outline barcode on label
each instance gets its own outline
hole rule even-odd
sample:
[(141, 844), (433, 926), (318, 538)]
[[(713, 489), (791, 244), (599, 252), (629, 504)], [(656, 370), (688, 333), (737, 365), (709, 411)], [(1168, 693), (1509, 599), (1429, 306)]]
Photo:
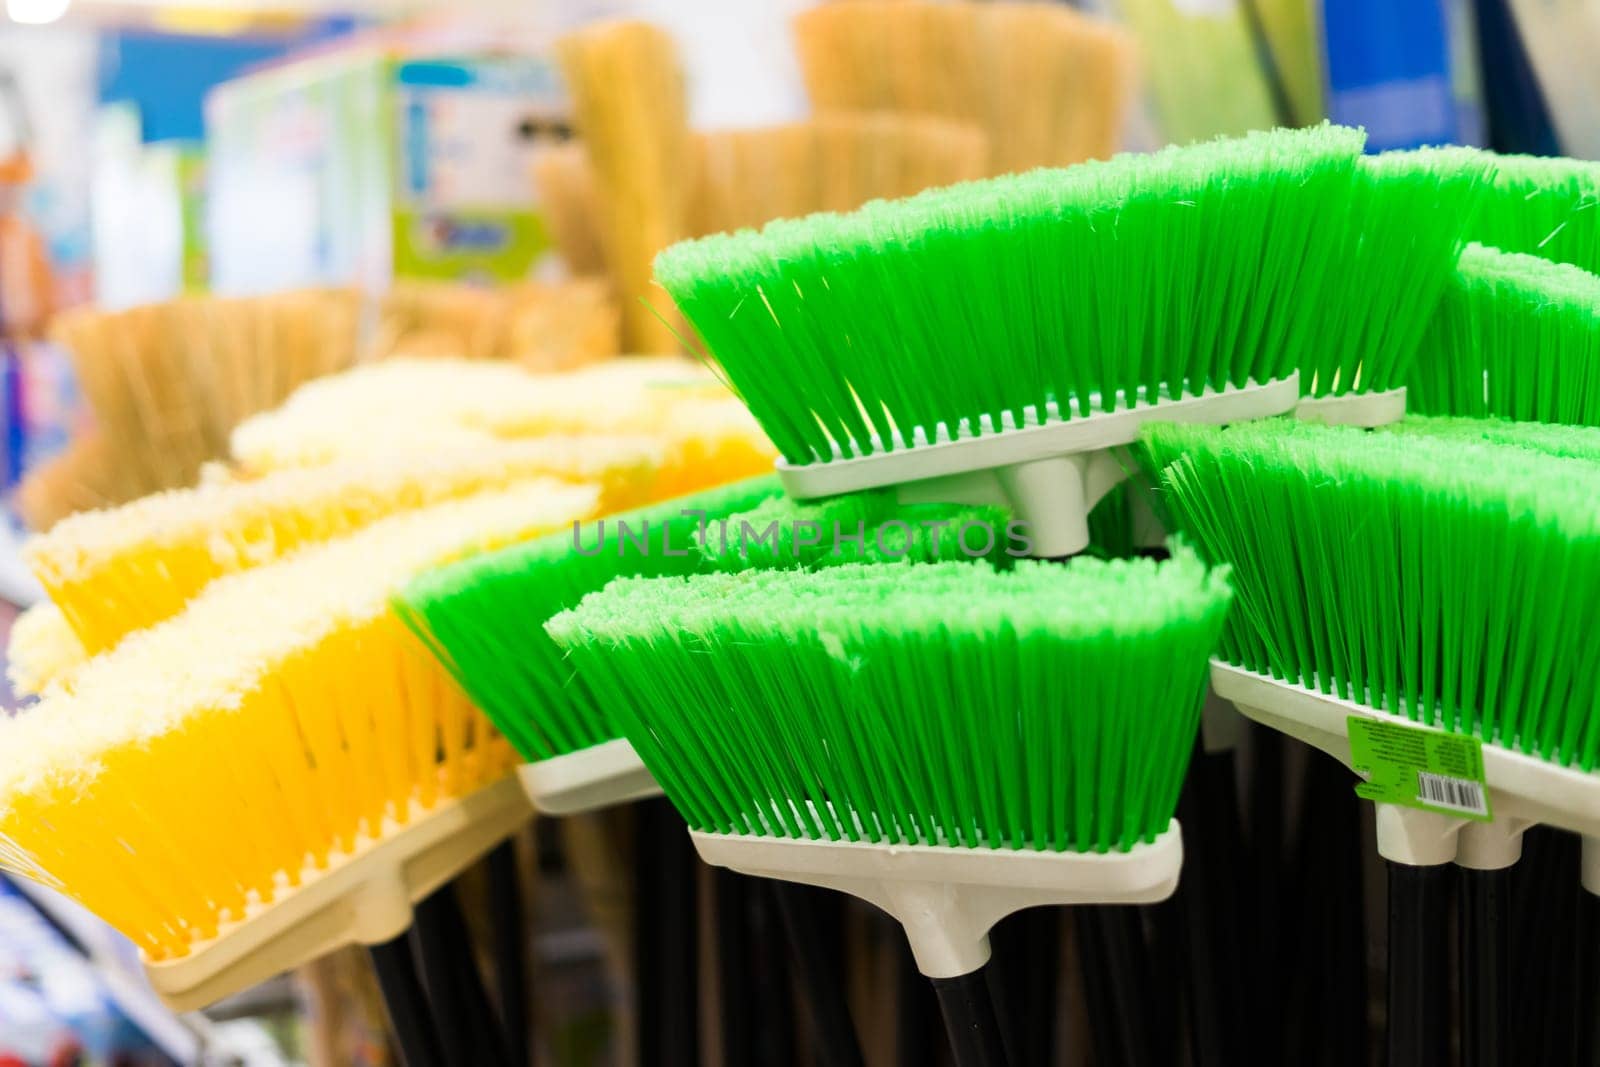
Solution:
[(1476, 781), (1418, 771), (1418, 798), (1428, 804), (1482, 816), (1488, 813), (1482, 786)]

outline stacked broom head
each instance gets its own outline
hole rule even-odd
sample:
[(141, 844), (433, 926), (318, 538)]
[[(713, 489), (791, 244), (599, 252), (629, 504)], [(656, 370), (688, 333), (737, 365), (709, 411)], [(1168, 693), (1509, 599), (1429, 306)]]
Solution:
[(120, 503), (143, 494), (193, 483), (204, 463), (225, 456), (229, 431), (245, 417), (278, 404), (303, 381), (349, 367), (357, 356), (359, 301), (355, 293), (343, 290), (314, 290), (257, 298), (189, 297), (119, 312), (84, 310), (67, 313), (57, 320), (56, 335), (70, 353), (94, 423), (59, 457), (24, 484), (18, 504), (29, 524), (41, 530), (80, 508)]

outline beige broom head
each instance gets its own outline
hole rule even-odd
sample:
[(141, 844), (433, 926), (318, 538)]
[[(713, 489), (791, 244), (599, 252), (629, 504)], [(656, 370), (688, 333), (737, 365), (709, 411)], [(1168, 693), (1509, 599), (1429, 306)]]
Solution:
[(575, 276), (605, 275), (608, 271), (601, 233), (601, 211), (586, 148), (581, 141), (576, 140), (539, 149), (532, 162), (532, 178), (542, 215), (554, 241), (555, 246), (569, 273)]
[(926, 188), (984, 176), (987, 166), (987, 141), (979, 126), (934, 117), (885, 113), (841, 113), (777, 127), (709, 133), (697, 138), (700, 150), (693, 218), (696, 234), (758, 226), (774, 218), (799, 216), (818, 211), (849, 211), (873, 199), (906, 196)]
[(573, 102), (576, 125), (588, 151), (602, 212), (601, 231), (622, 302), (623, 343), (626, 350), (647, 353), (677, 352), (681, 344), (669, 323), (677, 317), (666, 295), (652, 283), (652, 258), (663, 248), (687, 235), (687, 212), (692, 155), (687, 118), (684, 79), (671, 38), (663, 31), (640, 21), (615, 21), (595, 24), (558, 40), (556, 50)]
[(1134, 51), (1131, 38), (1119, 28), (1056, 3), (1030, 2), (985, 4), (846, 0), (807, 9), (795, 17), (794, 28), (806, 87), (818, 112), (884, 110), (929, 114), (979, 123), (989, 136), (991, 173), (1061, 165), (1113, 154), (1133, 85)]

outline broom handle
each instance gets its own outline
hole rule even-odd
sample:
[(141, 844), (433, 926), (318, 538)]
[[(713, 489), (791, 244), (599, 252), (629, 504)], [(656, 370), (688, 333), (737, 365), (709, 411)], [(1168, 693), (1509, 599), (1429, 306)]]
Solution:
[(1480, 870), (1463, 867), (1459, 869), (1460, 909), (1459, 947), (1462, 1067), (1510, 1067), (1510, 1001), (1509, 990), (1511, 900), (1510, 869)]
[(801, 1002), (817, 1046), (817, 1058), (826, 1067), (862, 1067), (864, 1062), (839, 976), (829, 965), (819, 934), (822, 928), (815, 917), (814, 888), (776, 880), (770, 883), (787, 941)]
[(1585, 889), (1579, 893), (1577, 920), (1577, 976), (1578, 1004), (1585, 1006), (1577, 1012), (1576, 1054), (1575, 1063), (1580, 1067), (1600, 1067), (1600, 1011), (1593, 1008), (1600, 1000), (1600, 897)]
[(404, 1067), (444, 1067), (424, 990), (418, 976), (406, 932), (388, 941), (368, 946), (368, 951), (378, 982), (384, 1006)]
[(441, 1035), (445, 1060), (449, 1067), (509, 1067), (509, 1057), (475, 962), (470, 937), (451, 883), (446, 884), (415, 906), (413, 926), (431, 1004)]
[(759, 1062), (753, 1024), (757, 1021), (755, 981), (750, 964), (749, 923), (752, 889), (745, 876), (720, 866), (712, 870), (712, 891), (715, 921), (719, 1000), (718, 1010), (721, 1026), (722, 1055), (725, 1062), (732, 1064)]
[(937, 995), (949, 1038), (955, 1067), (1009, 1067), (1004, 1041), (988, 979), (989, 966), (985, 965), (970, 973), (952, 978), (934, 978), (930, 980)]
[(514, 841), (509, 838), (490, 852), (488, 859), (488, 875), (491, 917), (494, 931), (493, 950), (500, 1019), (513, 1067), (527, 1067), (530, 1063), (529, 1035), (527, 1013), (527, 983), (526, 966), (527, 930), (522, 907), (521, 883), (517, 869)]
[(1388, 1067), (1443, 1067), (1447, 1063), (1450, 1039), (1446, 992), (1448, 985), (1448, 868), (1444, 866), (1414, 866), (1386, 860), (1388, 879)]
[(699, 968), (695, 894), (696, 869), (692, 846), (682, 820), (666, 799), (656, 798), (640, 802), (635, 809), (634, 928), (639, 1058), (642, 1067), (696, 1067), (700, 1061), (698, 1028)]

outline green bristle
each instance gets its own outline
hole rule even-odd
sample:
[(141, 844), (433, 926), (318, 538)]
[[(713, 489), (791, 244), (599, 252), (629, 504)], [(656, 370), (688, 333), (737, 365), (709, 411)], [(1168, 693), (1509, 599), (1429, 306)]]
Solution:
[(1600, 424), (1600, 277), (1575, 267), (1477, 245), (1467, 246), (1437, 308), (1408, 383), (1408, 408), (1416, 412), (1480, 417), (1490, 415), (1520, 420), (1592, 425)]
[(855, 212), (773, 222), (763, 229), (682, 242), (659, 254), (656, 276), (697, 330), (760, 424), (790, 463), (805, 465), (935, 438), (981, 433), (1043, 415), (1055, 401), (1061, 418), (1286, 376), (1327, 340), (1317, 332), (1323, 306), (1357, 291), (1339, 256), (1348, 252), (1346, 224), (1364, 134), (1324, 124), (1306, 130), (1280, 130), (1054, 170), (1045, 169), (933, 190), (903, 200), (872, 203)]
[(1487, 245), (1511, 251), (1532, 254), (1554, 262), (1572, 264), (1589, 271), (1600, 273), (1600, 163), (1582, 160), (1520, 156), (1498, 156), (1482, 152), (1497, 170), (1469, 236)]
[(933, 504), (905, 505), (897, 502), (894, 490), (877, 490), (806, 503), (781, 495), (708, 528), (701, 550), (714, 569), (734, 570), (883, 562), (905, 559), (920, 561), (985, 559), (999, 564), (1009, 559), (1008, 549), (1023, 556), (1021, 543), (1008, 539), (1009, 513), (1002, 508)]
[(1322, 300), (1320, 321), (1300, 362), (1301, 394), (1315, 397), (1385, 391), (1402, 387), (1441, 293), (1452, 273), (1492, 164), (1473, 150), (1447, 148), (1394, 152), (1363, 158), (1354, 186), (1354, 199), (1344, 231), (1347, 246), (1340, 255), (1338, 268), (1348, 287)]
[(653, 581), (619, 580), (551, 621), (547, 628), (609, 705), (642, 760), (692, 828), (777, 837), (1062, 851), (1125, 850), (1164, 831), (1173, 813), (1197, 726), (1205, 673), (1230, 597), (1224, 571), (1207, 571), (1193, 552), (1181, 548), (1170, 562), (1076, 560), (1066, 565), (1024, 560), (1008, 571), (955, 563), (851, 565), (816, 571), (750, 572)]
[(1385, 432), (1413, 433), (1439, 437), (1450, 436), (1522, 448), (1554, 456), (1600, 463), (1600, 428), (1476, 418), (1409, 416), (1401, 421), (1382, 428)]
[(1591, 645), (1600, 617), (1600, 510), (1600, 468), (1591, 462), (1449, 434), (1377, 433), (1275, 420), (1229, 428), (1149, 427), (1145, 440), (1158, 464), (1168, 510), (1211, 559), (1233, 564), (1237, 601), (1221, 645), (1226, 660), (1253, 671), (1550, 760), (1592, 770), (1600, 751), (1600, 662)]
[[(484, 712), (527, 760), (542, 760), (614, 739), (619, 734), (607, 711), (543, 632), (544, 621), (620, 576), (655, 577), (758, 566), (821, 566), (845, 559), (831, 555), (831, 525), (819, 546), (796, 545), (790, 521), (821, 515), (837, 516), (852, 535), (857, 517), (867, 520), (863, 540), (872, 548), (879, 525), (897, 519), (922, 531), (909, 542), (907, 559), (966, 558), (953, 534), (940, 537), (935, 557), (934, 537), (920, 522), (991, 522), (997, 534), (997, 547), (986, 556), (995, 565), (1008, 564), (1005, 513), (946, 505), (893, 508), (886, 493), (853, 494), (815, 505), (802, 505), (782, 497), (776, 476), (765, 476), (583, 525), (578, 542), (570, 530), (448, 565), (414, 579), (393, 601), (398, 615), (418, 634)], [(767, 522), (779, 522), (778, 536), (762, 544), (747, 538), (746, 558), (740, 559), (737, 541), (739, 517), (757, 516), (756, 531), (764, 534)], [(724, 518), (731, 532), (727, 553), (716, 551)], [(902, 543), (886, 532), (885, 545), (896, 551)], [(714, 550), (706, 555), (700, 543), (702, 532)]]
[(472, 699), (527, 760), (547, 759), (616, 738), (609, 716), (542, 631), (543, 622), (619, 576), (688, 574), (703, 565), (695, 545), (701, 516), (684, 512), (705, 512), (706, 521), (749, 508), (781, 491), (776, 477), (768, 475), (584, 524), (580, 531), (565, 531), (437, 568), (411, 581), (392, 601), (398, 616), (424, 641)]

